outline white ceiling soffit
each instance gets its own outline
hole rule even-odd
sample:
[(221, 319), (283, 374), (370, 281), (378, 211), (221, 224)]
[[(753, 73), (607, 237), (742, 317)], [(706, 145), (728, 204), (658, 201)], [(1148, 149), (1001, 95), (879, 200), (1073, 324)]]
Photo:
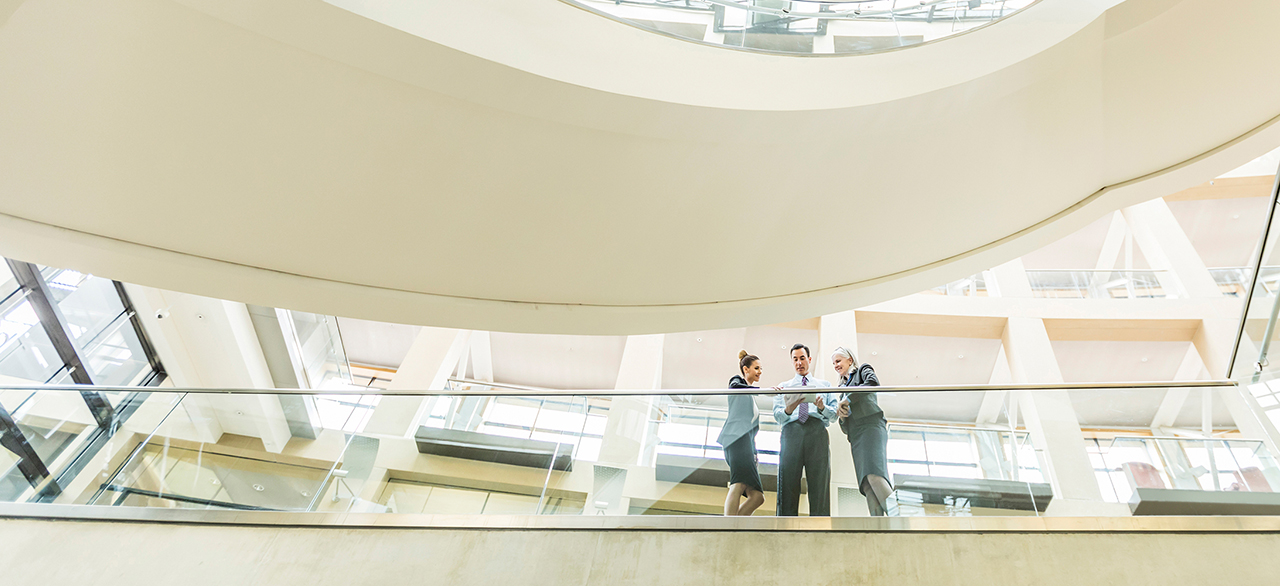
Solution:
[(934, 43), (875, 55), (824, 58), (773, 56), (701, 46), (636, 29), (553, 0), (347, 2), (366, 16), (317, 0), (126, 0), (79, 3), (32, 0), (0, 9), (0, 254), (148, 285), (258, 304), (392, 322), (520, 332), (610, 334), (712, 329), (788, 321), (882, 301), (987, 268), (1068, 234), (1111, 210), (1194, 185), (1243, 164), (1280, 144), (1279, 2), (1045, 0), (996, 24)]

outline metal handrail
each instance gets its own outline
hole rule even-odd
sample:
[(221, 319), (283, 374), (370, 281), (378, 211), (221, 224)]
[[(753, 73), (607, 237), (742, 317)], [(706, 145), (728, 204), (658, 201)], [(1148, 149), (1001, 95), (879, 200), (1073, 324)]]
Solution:
[[(439, 389), (341, 389), (325, 390), (303, 389), (237, 388), (182, 388), (72, 385), (0, 385), (0, 391), (131, 392), (224, 395), (339, 395), (416, 396), (570, 396), (595, 397), (672, 395), (768, 395), (777, 394), (772, 387), (752, 389), (545, 389), (462, 379), (450, 379), (458, 382), (489, 387), (486, 391)], [(985, 391), (1027, 391), (1031, 392), (1077, 390), (1103, 390), (1116, 391), (1150, 389), (1193, 388), (1235, 388), (1239, 383), (1231, 380), (1197, 380), (1193, 381), (1163, 381), (1088, 383), (1041, 383), (1006, 385), (977, 384), (969, 385), (916, 385), (865, 387), (809, 387), (811, 391), (834, 392), (839, 389), (847, 388), (884, 393), (974, 392)]]
[(954, 432), (965, 432), (974, 431), (1004, 433), (1012, 433), (1025, 435), (1031, 433), (1024, 428), (1015, 429), (1005, 428), (984, 427), (961, 425), (948, 425), (924, 423), (904, 422), (899, 422), (889, 421), (886, 426), (892, 431), (893, 428), (917, 428), (946, 430)]
[(259, 526), (303, 528), (384, 529), (415, 527), (434, 528), (533, 531), (645, 531), (718, 532), (744, 531), (819, 532), (978, 533), (1036, 534), (1191, 533), (1259, 534), (1280, 532), (1280, 516), (1180, 516), (1083, 518), (1079, 517), (824, 517), (615, 515), (611, 516), (573, 515), (457, 515), (390, 513), (367, 514), (340, 512), (256, 512), (192, 509), (94, 506), (68, 504), (0, 503), (0, 519), (33, 519), (57, 521), (124, 522), (233, 527)]

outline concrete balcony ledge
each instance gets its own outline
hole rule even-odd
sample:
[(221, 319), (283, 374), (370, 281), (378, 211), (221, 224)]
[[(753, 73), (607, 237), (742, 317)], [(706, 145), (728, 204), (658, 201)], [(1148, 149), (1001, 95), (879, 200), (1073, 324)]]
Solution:
[(986, 586), (1012, 584), (1059, 586), (1086, 584), (1158, 585), (1204, 583), (1273, 584), (1278, 565), (1271, 561), (1280, 545), (1280, 517), (776, 519), (772, 518), (449, 516), (382, 514), (258, 513), (22, 504), (0, 506), (0, 561), (8, 584), (81, 583), (103, 586), (150, 584), (217, 585), (415, 584), (556, 586), (569, 585), (822, 584)]
[(496, 530), (579, 531), (771, 532), (952, 533), (1280, 533), (1280, 516), (1160, 516), (1138, 517), (909, 517), (879, 518), (863, 517), (781, 518), (769, 516), (738, 518), (708, 516), (429, 515), (425, 514), (227, 511), (16, 503), (1, 503), (0, 523), (12, 520), (40, 520), (242, 526)]

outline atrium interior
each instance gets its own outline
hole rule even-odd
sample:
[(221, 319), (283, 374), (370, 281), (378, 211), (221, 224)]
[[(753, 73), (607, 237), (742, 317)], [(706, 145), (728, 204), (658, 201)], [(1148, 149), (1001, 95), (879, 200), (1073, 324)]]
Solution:
[[(1270, 363), (1280, 312), (1280, 97), (1278, 4), (1195, 0), (495, 0), (486, 4), (355, 0), (113, 0), (78, 6), (54, 0), (0, 2), (0, 371), (0, 529), (6, 573), (25, 581), (41, 576), (136, 584), (142, 563), (105, 552), (104, 539), (136, 542), (165, 582), (213, 568), (192, 583), (340, 583), (431, 577), (447, 583), (641, 583), (787, 579), (790, 553), (833, 560), (807, 568), (812, 580), (883, 584), (1263, 582), (1280, 572), (1267, 555), (1280, 541), (1280, 361)], [(880, 448), (868, 448), (846, 411), (869, 395), (884, 429)], [(737, 430), (753, 424), (746, 481)], [(881, 457), (887, 495), (867, 478)], [(787, 394), (815, 381), (844, 389)]]

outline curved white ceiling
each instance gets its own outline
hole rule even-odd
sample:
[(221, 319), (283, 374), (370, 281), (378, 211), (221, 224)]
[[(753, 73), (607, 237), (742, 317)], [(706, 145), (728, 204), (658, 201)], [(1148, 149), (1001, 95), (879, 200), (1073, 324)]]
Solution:
[(997, 24), (931, 44), (881, 54), (835, 58), (783, 57), (722, 50), (647, 33), (553, 0), (341, 2), (361, 14), (315, 0), (122, 0), (85, 4), (32, 0), (16, 5), (0, 32), (0, 254), (155, 286), (274, 306), (402, 323), (548, 333), (634, 333), (718, 328), (780, 321), (838, 311), (915, 291), (1022, 254), (1121, 206), (1176, 191), (1234, 167), (1280, 144), (1279, 2), (1142, 0), (1045, 0)]

